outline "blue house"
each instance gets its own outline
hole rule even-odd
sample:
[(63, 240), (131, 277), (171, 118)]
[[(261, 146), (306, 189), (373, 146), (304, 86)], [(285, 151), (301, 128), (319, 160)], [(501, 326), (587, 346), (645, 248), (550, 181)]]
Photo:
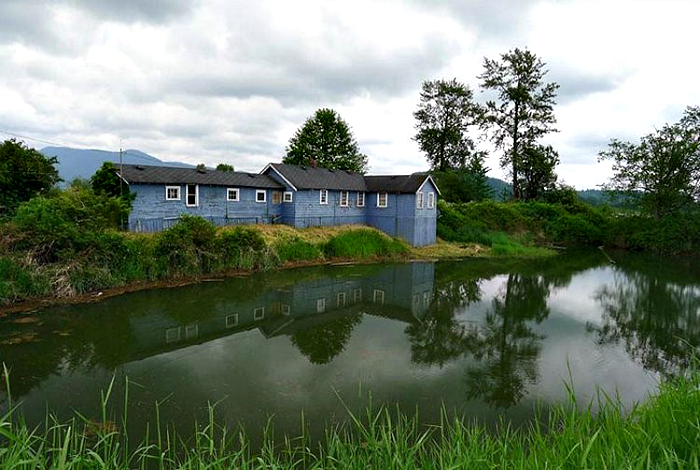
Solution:
[(351, 224), (368, 225), (400, 238), (415, 246), (429, 245), (436, 242), (437, 199), (439, 190), (430, 175), (424, 174), (377, 176), (367, 176), (349, 171), (270, 163), (258, 174), (184, 168), (132, 165), (124, 165), (119, 174), (136, 196), (129, 219), (129, 229), (138, 232), (151, 232), (164, 230), (175, 223), (183, 213), (201, 216), (217, 225), (284, 223), (299, 228)]

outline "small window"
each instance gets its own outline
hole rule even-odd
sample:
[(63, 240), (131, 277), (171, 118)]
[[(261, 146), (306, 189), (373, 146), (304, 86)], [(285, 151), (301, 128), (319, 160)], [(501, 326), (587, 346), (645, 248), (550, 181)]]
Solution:
[(226, 328), (232, 328), (237, 326), (239, 322), (239, 316), (236, 312), (235, 314), (228, 315), (225, 320), (226, 322)]
[(239, 201), (240, 196), (239, 189), (237, 188), (227, 188), (227, 200), (230, 201)]
[(198, 324), (194, 323), (196, 324), (187, 325), (185, 328), (185, 333), (186, 339), (192, 339), (197, 337), (198, 335)]
[(344, 292), (339, 292), (337, 295), (337, 307), (341, 308), (346, 306), (346, 293)]
[(354, 302), (361, 302), (362, 300), (362, 289), (360, 288), (358, 288), (354, 290)]
[(349, 192), (347, 191), (340, 191), (340, 206), (343, 207), (348, 207), (349, 203)]
[(282, 304), (281, 307), (281, 311), (282, 315), (287, 316), (289, 316), (291, 313), (290, 305), (286, 304)]
[(264, 307), (259, 307), (254, 309), (254, 320), (258, 321), (263, 319), (265, 315), (265, 311)]
[(422, 209), (424, 204), (424, 193), (422, 192), (418, 192), (416, 195), (416, 206), (418, 209)]
[(283, 194), (283, 202), (288, 203), (294, 202), (293, 201), (293, 193), (290, 191), (285, 191)]
[(430, 304), (430, 293), (429, 291), (425, 291), (423, 294), (423, 303), (424, 307), (428, 307)]
[(172, 328), (166, 329), (165, 336), (166, 343), (172, 343), (180, 340), (180, 327), (174, 327), (176, 328)]
[(186, 205), (190, 207), (194, 207), (198, 205), (198, 185), (188, 184), (186, 187)]
[(263, 203), (267, 202), (266, 201), (266, 190), (256, 190), (256, 202)]
[(321, 189), (319, 192), (319, 202), (321, 205), (325, 205), (328, 204), (328, 191), (325, 189)]
[(381, 208), (385, 208), (387, 207), (388, 199), (388, 193), (384, 192), (377, 194), (377, 207)]
[(319, 298), (318, 300), (317, 298), (316, 312), (319, 313), (324, 313), (325, 311), (325, 304), (326, 299), (324, 298)]
[(180, 186), (166, 186), (166, 200), (179, 200), (181, 199), (180, 192)]
[(272, 203), (275, 204), (280, 204), (282, 201), (282, 192), (278, 191), (273, 191), (272, 194)]
[(428, 209), (433, 209), (435, 205), (435, 193), (433, 192), (429, 192), (428, 195)]
[(365, 193), (363, 192), (358, 192), (357, 195), (357, 207), (364, 207), (365, 205)]
[(382, 290), (375, 289), (373, 292), (373, 299), (374, 303), (376, 303), (382, 305), (384, 304), (385, 292)]

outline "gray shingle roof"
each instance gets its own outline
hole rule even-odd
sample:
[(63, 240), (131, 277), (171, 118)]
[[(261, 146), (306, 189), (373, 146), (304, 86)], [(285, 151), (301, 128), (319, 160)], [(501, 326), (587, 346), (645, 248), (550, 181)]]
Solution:
[(343, 170), (331, 170), (323, 168), (282, 164), (269, 164), (298, 189), (318, 189), (341, 190), (364, 191), (368, 190), (365, 182), (365, 178), (362, 174)]
[(123, 165), (122, 177), (127, 183), (160, 184), (194, 184), (239, 187), (270, 188), (279, 189), (284, 187), (266, 175), (237, 172), (226, 172), (207, 169), (202, 173), (193, 168), (184, 168), (138, 165)]
[(409, 193), (416, 193), (428, 176), (429, 175), (417, 173), (410, 175), (392, 175), (370, 176), (366, 176), (365, 180), (368, 191), (373, 192)]

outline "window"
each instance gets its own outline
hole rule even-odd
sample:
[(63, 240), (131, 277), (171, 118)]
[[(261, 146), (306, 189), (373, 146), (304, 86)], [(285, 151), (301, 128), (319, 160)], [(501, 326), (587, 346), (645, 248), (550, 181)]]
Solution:
[(239, 321), (239, 316), (236, 312), (236, 314), (233, 314), (226, 316), (225, 322), (226, 320), (226, 328), (232, 328), (237, 326)]
[(321, 313), (325, 312), (325, 298), (320, 298), (318, 299), (317, 300), (316, 311), (317, 313)]
[(354, 290), (354, 302), (357, 302), (355, 303), (362, 301), (362, 289), (360, 288), (358, 288)]
[(180, 192), (180, 186), (166, 186), (166, 197), (165, 195), (166, 200), (179, 200), (181, 199)]
[(321, 205), (325, 205), (328, 204), (328, 191), (325, 189), (321, 189), (319, 192), (319, 202)]
[(293, 193), (290, 191), (285, 191), (283, 194), (283, 202), (287, 203), (291, 203), (293, 200)]
[(195, 324), (187, 325), (185, 328), (185, 333), (186, 339), (190, 339), (195, 338), (198, 336), (198, 325), (196, 322)]
[(289, 316), (291, 313), (290, 305), (286, 304), (282, 304), (281, 307), (281, 311), (282, 315), (287, 316)]
[(382, 290), (375, 289), (373, 292), (373, 299), (374, 303), (379, 303), (377, 304), (383, 305), (384, 303), (385, 292)]
[(266, 201), (266, 190), (256, 190), (256, 202), (263, 203), (267, 202)]
[(430, 304), (430, 293), (429, 291), (425, 291), (423, 294), (423, 303), (424, 307), (428, 307)]
[(198, 206), (198, 185), (188, 184), (186, 187), (186, 205), (190, 207)]
[(239, 201), (240, 196), (239, 189), (237, 188), (227, 188), (227, 200), (230, 201)]
[(272, 194), (272, 203), (275, 204), (280, 204), (282, 201), (282, 192), (278, 191), (273, 191)]
[(428, 195), (428, 209), (433, 209), (435, 205), (435, 193), (433, 192), (429, 192)]
[(381, 208), (385, 208), (387, 207), (388, 199), (388, 193), (384, 192), (377, 194), (377, 207)]
[(349, 204), (349, 192), (347, 191), (340, 191), (340, 206), (343, 207), (347, 207)]
[(357, 207), (364, 207), (365, 205), (365, 193), (363, 192), (358, 192), (357, 195)]
[(422, 192), (418, 192), (416, 195), (416, 206), (418, 209), (422, 209), (424, 204), (424, 193)]
[(254, 309), (254, 320), (258, 321), (263, 319), (265, 315), (265, 311), (264, 307), (259, 307)]
[(337, 307), (341, 308), (346, 306), (346, 293), (344, 292), (339, 292), (337, 295)]
[(175, 342), (180, 340), (180, 327), (174, 327), (176, 328), (172, 328), (166, 329), (165, 336), (166, 343), (170, 343)]

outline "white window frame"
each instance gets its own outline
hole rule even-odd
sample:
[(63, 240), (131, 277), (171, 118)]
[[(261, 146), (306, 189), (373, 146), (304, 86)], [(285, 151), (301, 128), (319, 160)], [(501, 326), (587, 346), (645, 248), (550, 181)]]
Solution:
[(354, 290), (353, 297), (355, 303), (363, 301), (362, 300), (362, 288), (357, 288)]
[(346, 306), (347, 297), (345, 292), (338, 292), (337, 295), (337, 308), (341, 308)]
[(283, 200), (282, 198), (283, 203), (289, 203), (293, 202), (293, 192), (291, 191), (284, 191), (283, 196)]
[(227, 329), (236, 327), (239, 323), (239, 315), (238, 313), (234, 313), (229, 315), (225, 317), (225, 326)]
[[(181, 200), (181, 186), (165, 186), (165, 200), (168, 201), (173, 201), (177, 200), (177, 201)], [(169, 197), (168, 192), (172, 189), (173, 189), (177, 191), (177, 197)]]
[(420, 191), (416, 193), (416, 207), (419, 209), (423, 209), (424, 203), (424, 193), (421, 191)]
[[(377, 193), (377, 207), (380, 208), (387, 208), (388, 206), (388, 193), (386, 192), (381, 192)], [(384, 203), (382, 206), (381, 201), (381, 196), (384, 195), (385, 197)]]
[(357, 193), (357, 207), (365, 207), (365, 192), (359, 191)]
[(198, 323), (192, 323), (194, 324), (186, 325), (185, 328), (185, 336), (186, 340), (192, 339), (198, 337)]
[(324, 298), (318, 298), (316, 302), (316, 312), (319, 313), (324, 313), (326, 309), (326, 299)]
[(327, 205), (328, 203), (328, 190), (326, 189), (320, 189), (319, 192), (319, 204), (322, 205)]
[(428, 195), (428, 209), (434, 209), (435, 205), (435, 193), (433, 192), (429, 192)]
[[(177, 342), (180, 340), (181, 334), (181, 328), (179, 327), (172, 327), (174, 328), (169, 328), (165, 330), (165, 340), (167, 344)], [(176, 335), (172, 334), (176, 332)]]
[(385, 291), (380, 289), (374, 289), (373, 294), (373, 301), (374, 303), (378, 303), (383, 306), (385, 299)]
[(285, 316), (289, 316), (291, 313), (291, 309), (290, 305), (286, 304), (282, 304), (281, 307), (281, 314)]
[(258, 307), (254, 309), (253, 314), (253, 318), (256, 322), (257, 321), (264, 319), (265, 315), (265, 310), (264, 306), (262, 307)]
[[(232, 202), (236, 202), (240, 201), (240, 189), (238, 188), (227, 188), (227, 201)], [(234, 198), (230, 197), (232, 192), (236, 195), (235, 196)]]
[[(186, 184), (185, 187), (186, 191), (185, 192), (185, 198), (186, 206), (189, 207), (198, 207), (199, 203), (199, 185), (197, 184)], [(189, 193), (188, 189), (191, 185), (195, 187), (195, 203), (190, 205), (189, 200)]]
[[(339, 199), (340, 203), (339, 202), (340, 207), (348, 207), (349, 205), (349, 191), (345, 191), (341, 190)], [(345, 201), (343, 201), (343, 196), (345, 197)]]
[[(258, 203), (266, 203), (267, 201), (267, 191), (265, 190), (256, 190), (255, 197), (255, 202)], [(263, 200), (259, 200), (258, 198), (259, 194), (263, 194)]]

